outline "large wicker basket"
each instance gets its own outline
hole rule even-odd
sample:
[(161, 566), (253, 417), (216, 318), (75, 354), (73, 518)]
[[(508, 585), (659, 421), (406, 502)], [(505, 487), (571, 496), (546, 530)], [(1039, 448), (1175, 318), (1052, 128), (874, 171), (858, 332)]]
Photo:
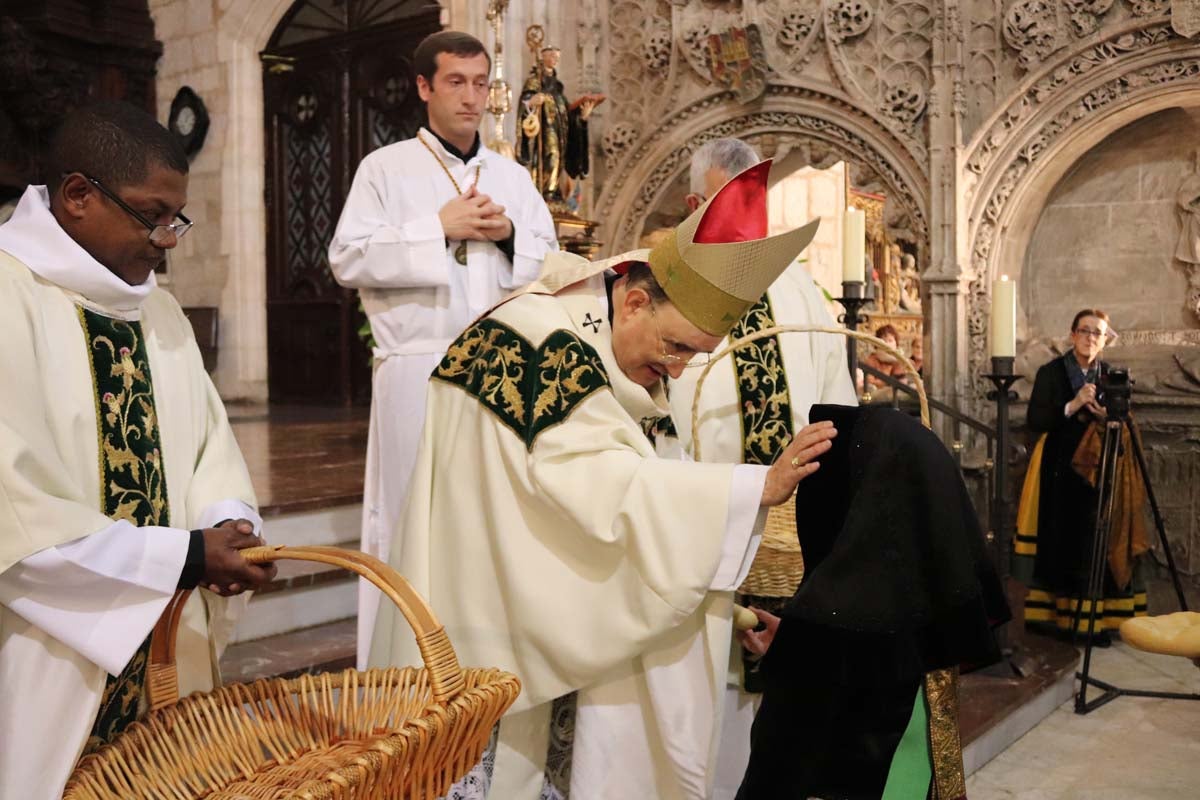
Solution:
[[(788, 502), (769, 509), (762, 540), (746, 579), (738, 590), (740, 594), (768, 598), (791, 598), (804, 576), (804, 563), (796, 532), (794, 495)], [(699, 438), (699, 400), (705, 380), (717, 362), (750, 343), (783, 333), (819, 333), (840, 335), (870, 342), (896, 357), (911, 377), (919, 398), (922, 422), (928, 428), (930, 424), (928, 403), (923, 383), (915, 367), (900, 350), (871, 335), (849, 329), (820, 326), (783, 325), (765, 329), (732, 342), (709, 361), (697, 381), (692, 408), (692, 454), (697, 461), (701, 460), (701, 448)]]
[(441, 796), (479, 760), (494, 727), (521, 690), (516, 676), (494, 669), (461, 669), (448, 638), (427, 604), (397, 572), (368, 555), (325, 547), (263, 547), (242, 551), (255, 564), (282, 559), (317, 561), (347, 568), (372, 581), (396, 604), (414, 631), (426, 667), (345, 672), (231, 685), (178, 700), (173, 644), (186, 593), (178, 593), (154, 632), (148, 681), (152, 710), (108, 745), (81, 760), (66, 786), (65, 800), (128, 800), (141, 797), (168, 800), (333, 800), (427, 800)]

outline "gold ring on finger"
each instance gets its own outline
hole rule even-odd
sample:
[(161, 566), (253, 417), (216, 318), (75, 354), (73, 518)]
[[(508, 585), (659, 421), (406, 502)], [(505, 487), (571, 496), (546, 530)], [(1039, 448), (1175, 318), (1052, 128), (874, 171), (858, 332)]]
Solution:
[(798, 469), (801, 467), (801, 463), (799, 457), (797, 456), (791, 459), (790, 463), (793, 468)]

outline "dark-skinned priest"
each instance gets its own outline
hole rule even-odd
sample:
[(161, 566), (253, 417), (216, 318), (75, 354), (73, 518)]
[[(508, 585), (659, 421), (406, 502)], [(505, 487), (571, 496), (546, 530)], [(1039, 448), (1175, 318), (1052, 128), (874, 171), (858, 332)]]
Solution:
[[(473, 797), (518, 800), (568, 796), (576, 800), (705, 798), (709, 795), (731, 636), (732, 595), (755, 555), (766, 507), (784, 503), (837, 434), (829, 421), (803, 428), (771, 466), (689, 463), (662, 432), (669, 409), (663, 381), (680, 375), (695, 356), (716, 349), (732, 327), (812, 239), (817, 223), (764, 239), (768, 161), (736, 176), (657, 246), (595, 263), (564, 253), (549, 253), (539, 281), (493, 309), (459, 336), (431, 377), (426, 422), (408, 504), (396, 537), (393, 563), (435, 607), (463, 664), (501, 667), (520, 677), (524, 691), (500, 725), (495, 750), (470, 777)], [(389, 608), (381, 615), (371, 659), (376, 664), (419, 664), (416, 646), (401, 617)]]
[(216, 661), (233, 623), (228, 596), (270, 581), (276, 570), (248, 564), (237, 551), (261, 543), (254, 530), (260, 525), (248, 473), (187, 321), (175, 299), (155, 285), (154, 270), (192, 225), (186, 216), (188, 161), (174, 137), (145, 112), (124, 104), (103, 103), (69, 113), (49, 150), (48, 185), (28, 186), (10, 220), (0, 227), (0, 369), (9, 388), (0, 404), (0, 798), (59, 799), (78, 756), (110, 741), (144, 712), (149, 634), (177, 588), (203, 587), (185, 605), (175, 653), (181, 695), (220, 685)]

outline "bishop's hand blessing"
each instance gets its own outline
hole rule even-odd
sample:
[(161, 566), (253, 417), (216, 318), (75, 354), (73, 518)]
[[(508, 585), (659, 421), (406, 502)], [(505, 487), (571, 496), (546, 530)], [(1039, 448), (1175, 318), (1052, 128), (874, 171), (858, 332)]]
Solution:
[(768, 471), (761, 502), (762, 506), (775, 506), (786, 502), (791, 496), (799, 482), (819, 468), (818, 457), (830, 449), (832, 439), (838, 434), (831, 421), (825, 420), (805, 426), (779, 455)]

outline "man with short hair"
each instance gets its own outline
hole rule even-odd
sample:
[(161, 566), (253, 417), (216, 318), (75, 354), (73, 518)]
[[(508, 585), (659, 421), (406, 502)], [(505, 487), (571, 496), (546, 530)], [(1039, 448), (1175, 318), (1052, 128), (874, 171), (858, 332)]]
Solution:
[[(417, 88), (428, 111), (428, 123), (414, 138), (375, 150), (359, 166), (329, 250), (330, 267), (341, 285), (358, 289), (375, 339), (373, 393), (363, 504), (362, 550), (387, 561), (391, 539), (405, 499), (423, 422), (427, 378), (455, 337), (506, 292), (533, 281), (546, 253), (557, 248), (553, 221), (527, 170), (481, 145), (477, 130), (488, 93), (490, 60), (480, 41), (465, 33), (442, 31), (425, 38), (414, 53)], [(359, 584), (358, 660), (365, 665), (380, 593), (363, 580)]]
[[(699, 402), (700, 432), (692, 432), (693, 405), (700, 369), (688, 369), (669, 382), (672, 415), (684, 448), (695, 453), (694, 436), (699, 438), (700, 456), (705, 462), (771, 464), (779, 451), (808, 421), (809, 409), (816, 404), (858, 405), (848, 370), (845, 339), (835, 334), (787, 333), (760, 340), (727, 357), (728, 364), (718, 365), (707, 374)], [(778, 325), (814, 325), (837, 327), (820, 289), (799, 260), (789, 266), (734, 327), (722, 348), (732, 341)], [(757, 658), (746, 658), (742, 669), (733, 671), (725, 699), (717, 790), (733, 796), (749, 758), (750, 728), (757, 705)], [(689, 206), (694, 210), (734, 176), (761, 160), (751, 145), (734, 138), (718, 138), (704, 144), (691, 156)], [(749, 598), (748, 605), (777, 607), (766, 598)], [(753, 692), (741, 691), (743, 683)]]
[[(463, 663), (502, 668), (520, 677), (523, 693), (499, 726), (498, 747), (471, 781), (488, 785), (495, 800), (651, 798), (701, 800), (711, 791), (717, 703), (723, 688), (731, 637), (732, 595), (756, 551), (763, 507), (784, 503), (836, 434), (829, 422), (803, 429), (772, 466), (686, 463), (659, 429), (669, 412), (663, 380), (678, 376), (693, 358), (716, 348), (732, 326), (811, 239), (817, 224), (769, 238), (742, 235), (759, 219), (765, 226), (766, 164), (735, 178), (657, 247), (594, 263), (566, 253), (551, 254), (537, 283), (494, 309), (458, 336), (430, 379), (426, 422), (409, 500), (390, 562), (430, 601)], [(371, 662), (402, 665), (420, 660), (411, 633), (392, 607), (380, 608)]]
[(67, 116), (50, 149), (48, 186), (29, 186), (0, 235), (0, 371), (11, 384), (0, 412), (0, 798), (58, 799), (77, 758), (118, 735), (143, 712), (150, 632), (176, 590), (205, 586), (186, 604), (176, 646), (181, 695), (218, 686), (217, 657), (234, 622), (222, 598), (270, 582), (276, 570), (247, 564), (237, 550), (262, 544), (254, 532), (261, 523), (245, 465), (185, 317), (173, 297), (155, 286), (154, 270), (192, 225), (182, 211), (187, 201), (187, 159), (171, 134), (145, 113), (123, 103), (88, 106)]

